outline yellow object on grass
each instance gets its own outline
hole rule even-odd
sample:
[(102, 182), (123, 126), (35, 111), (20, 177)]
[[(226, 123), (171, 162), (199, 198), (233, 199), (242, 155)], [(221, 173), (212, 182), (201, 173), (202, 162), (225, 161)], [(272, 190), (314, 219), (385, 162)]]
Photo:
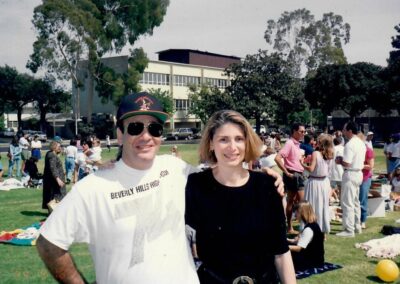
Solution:
[(382, 280), (386, 282), (392, 282), (396, 280), (398, 278), (399, 274), (399, 269), (397, 265), (394, 261), (385, 259), (386, 260), (383, 260), (379, 261), (376, 267), (376, 273), (378, 277)]

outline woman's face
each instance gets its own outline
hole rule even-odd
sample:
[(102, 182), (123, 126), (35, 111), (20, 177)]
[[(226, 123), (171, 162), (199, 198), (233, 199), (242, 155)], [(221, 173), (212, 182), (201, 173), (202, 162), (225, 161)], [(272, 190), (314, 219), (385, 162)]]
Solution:
[(231, 123), (227, 123), (217, 129), (212, 140), (210, 144), (211, 150), (215, 150), (214, 151), (217, 161), (218, 166), (225, 166), (232, 167), (241, 166), (245, 156), (246, 144), (246, 140), (244, 134), (242, 130), (238, 125)]

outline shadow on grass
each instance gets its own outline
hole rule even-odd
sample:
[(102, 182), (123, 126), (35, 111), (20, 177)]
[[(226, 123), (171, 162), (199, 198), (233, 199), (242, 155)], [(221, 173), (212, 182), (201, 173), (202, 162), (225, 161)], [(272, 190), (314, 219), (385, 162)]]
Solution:
[(22, 211), (20, 212), (22, 215), (29, 216), (38, 216), (47, 217), (48, 215), (48, 214), (44, 212), (34, 211)]
[(379, 278), (380, 277), (369, 275), (371, 276), (367, 276), (366, 278), (371, 281), (377, 283), (388, 283), (384, 281)]

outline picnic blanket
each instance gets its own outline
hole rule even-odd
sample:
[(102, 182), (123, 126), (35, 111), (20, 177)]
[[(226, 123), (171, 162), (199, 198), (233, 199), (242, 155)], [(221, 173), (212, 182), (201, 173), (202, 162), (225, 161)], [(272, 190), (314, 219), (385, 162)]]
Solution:
[(39, 222), (32, 224), (32, 225), (10, 231), (1, 231), (0, 234), (0, 243), (13, 244), (13, 245), (26, 246), (32, 246), (36, 245), (36, 241), (39, 235), (39, 230), (43, 222)]
[(0, 190), (7, 191), (11, 190), (12, 189), (24, 188), (25, 187), (22, 181), (20, 181), (14, 178), (10, 178), (8, 179), (7, 179), (2, 182), (0, 182)]
[(355, 243), (356, 248), (360, 248), (367, 251), (366, 256), (373, 258), (385, 258), (392, 259), (396, 257), (396, 256), (400, 254), (400, 234), (395, 234), (378, 239), (373, 239), (363, 243)]
[(326, 262), (325, 262), (323, 266), (314, 268), (310, 268), (303, 271), (296, 271), (296, 278), (299, 279), (307, 278), (308, 277), (316, 274), (320, 274), (325, 272), (335, 270), (341, 268), (342, 268), (342, 266)]

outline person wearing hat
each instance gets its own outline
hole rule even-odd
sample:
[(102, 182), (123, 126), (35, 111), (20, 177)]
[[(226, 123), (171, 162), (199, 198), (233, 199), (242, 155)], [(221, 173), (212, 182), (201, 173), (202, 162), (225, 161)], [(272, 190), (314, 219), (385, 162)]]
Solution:
[(122, 100), (117, 113), (117, 134), (118, 142), (122, 147), (121, 157), (112, 168), (102, 170), (88, 176), (75, 184), (71, 191), (57, 207), (43, 225), (37, 243), (39, 254), (54, 277), (62, 283), (67, 282), (81, 283), (85, 281), (75, 266), (68, 250), (72, 243), (83, 242), (88, 244), (94, 262), (97, 283), (199, 283), (186, 240), (184, 219), (185, 197), (184, 190), (188, 174), (194, 169), (182, 160), (169, 155), (156, 156), (160, 147), (164, 123), (168, 118), (159, 101), (147, 93), (143, 92), (125, 96)]
[(367, 146), (368, 147), (371, 149), (373, 149), (373, 146), (372, 141), (374, 133), (372, 131), (368, 131), (370, 132), (367, 132), (367, 134), (366, 138), (365, 143)]

